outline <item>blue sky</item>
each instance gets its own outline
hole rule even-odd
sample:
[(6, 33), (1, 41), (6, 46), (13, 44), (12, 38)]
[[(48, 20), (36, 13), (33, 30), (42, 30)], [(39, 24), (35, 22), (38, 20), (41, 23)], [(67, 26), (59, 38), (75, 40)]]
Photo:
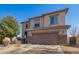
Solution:
[(4, 16), (9, 15), (14, 16), (17, 20), (19, 23), (20, 25), (20, 22), (26, 21), (30, 18), (36, 16), (38, 16), (42, 14), (55, 11), (64, 9), (65, 8), (69, 8), (69, 10), (66, 16), (66, 24), (68, 24), (72, 26), (73, 27), (74, 26), (75, 27), (76, 26), (79, 30), (79, 25), (78, 27), (79, 23), (79, 5), (75, 4), (14, 4), (16, 5), (12, 4), (11, 5), (9, 4), (5, 4), (1, 5), (0, 3), (0, 19)]

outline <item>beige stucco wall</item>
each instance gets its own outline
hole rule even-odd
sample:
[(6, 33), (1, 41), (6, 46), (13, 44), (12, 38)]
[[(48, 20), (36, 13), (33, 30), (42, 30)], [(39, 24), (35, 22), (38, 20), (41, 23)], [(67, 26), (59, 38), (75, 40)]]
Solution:
[(32, 20), (34, 19), (30, 20), (30, 28), (34, 28), (34, 20)]
[(40, 20), (40, 27), (43, 27), (43, 17), (41, 17)]
[[(40, 20), (40, 27), (43, 27), (43, 17), (39, 17), (41, 18), (35, 18)], [(31, 19), (30, 24), (30, 28), (34, 28), (34, 19)]]
[(58, 24), (60, 25), (64, 25), (65, 23), (65, 12), (61, 12), (63, 13), (59, 13), (58, 18)]
[[(56, 13), (52, 14), (43, 16), (43, 17), (38, 18), (36, 19), (40, 19), (40, 27), (44, 27), (43, 26), (45, 27), (52, 26), (54, 25), (50, 25), (50, 16), (57, 15), (58, 17), (58, 24), (56, 25), (64, 25), (65, 23), (65, 12), (63, 11), (64, 12)], [(30, 28), (33, 28), (34, 26), (34, 21), (35, 20), (31, 19), (30, 24)], [(43, 23), (44, 20), (44, 25)]]
[(67, 44), (70, 44), (70, 41), (69, 43), (70, 39), (67, 35)]
[[(58, 16), (58, 24), (56, 25), (64, 25), (65, 23), (65, 12), (59, 12), (61, 13), (57, 13), (44, 16), (44, 25), (45, 27), (50, 26), (51, 26), (50, 23), (50, 16), (56, 15)], [(58, 14), (59, 15), (57, 15), (57, 14)], [(53, 25), (52, 24), (52, 26), (53, 26)]]
[(50, 24), (50, 19), (49, 15), (45, 15), (47, 16), (44, 16), (44, 27), (48, 27)]
[(25, 36), (24, 31), (26, 28), (26, 24), (29, 24), (25, 22), (26, 23), (22, 23), (22, 37), (24, 37)]
[(26, 23), (24, 23), (21, 25), (25, 27), (26, 25)]
[(79, 36), (77, 36), (76, 43), (78, 46), (79, 44)]

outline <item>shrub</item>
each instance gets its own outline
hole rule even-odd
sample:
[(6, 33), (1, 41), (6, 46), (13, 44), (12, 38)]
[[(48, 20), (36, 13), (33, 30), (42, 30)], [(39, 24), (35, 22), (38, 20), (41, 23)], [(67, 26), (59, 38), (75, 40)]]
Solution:
[(1, 36), (0, 38), (0, 44), (4, 43), (3, 42), (3, 38)]
[(15, 37), (13, 38), (12, 39), (12, 43), (15, 44), (16, 44), (17, 40)]
[(3, 43), (5, 47), (6, 46), (10, 44), (11, 42), (10, 38), (6, 37), (3, 39)]

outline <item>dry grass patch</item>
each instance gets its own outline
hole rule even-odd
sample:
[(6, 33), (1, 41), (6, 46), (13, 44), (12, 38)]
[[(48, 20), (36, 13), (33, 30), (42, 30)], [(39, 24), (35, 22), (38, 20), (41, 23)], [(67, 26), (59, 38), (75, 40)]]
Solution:
[(69, 54), (75, 54), (79, 53), (79, 47), (76, 47), (72, 46), (74, 47), (70, 46), (66, 46), (64, 45), (60, 47), (63, 49), (64, 53)]

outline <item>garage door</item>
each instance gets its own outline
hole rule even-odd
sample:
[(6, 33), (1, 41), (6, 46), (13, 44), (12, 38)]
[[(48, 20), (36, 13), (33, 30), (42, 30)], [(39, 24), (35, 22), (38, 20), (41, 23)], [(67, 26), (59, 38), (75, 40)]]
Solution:
[(53, 44), (57, 44), (58, 36), (57, 38), (58, 34), (56, 33), (33, 33), (32, 35), (32, 39), (30, 39), (29, 43), (36, 44), (48, 44), (49, 45)]

